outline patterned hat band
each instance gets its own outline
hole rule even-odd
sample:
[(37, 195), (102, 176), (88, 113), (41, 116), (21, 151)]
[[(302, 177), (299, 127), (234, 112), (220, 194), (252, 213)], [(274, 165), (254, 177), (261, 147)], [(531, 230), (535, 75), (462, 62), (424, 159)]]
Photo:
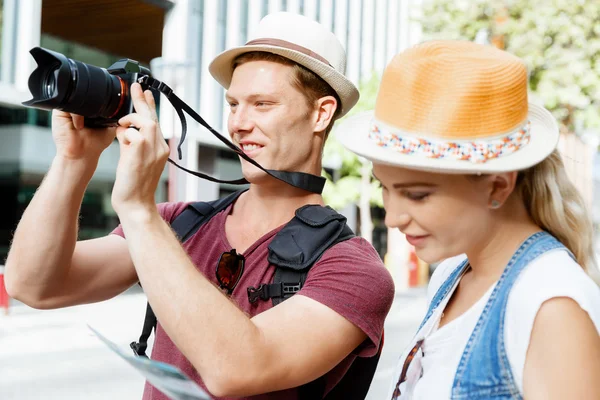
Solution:
[(477, 164), (484, 163), (491, 159), (499, 158), (513, 153), (527, 145), (530, 141), (530, 123), (528, 120), (524, 125), (509, 133), (489, 139), (460, 140), (454, 142), (438, 139), (413, 137), (401, 132), (393, 132), (377, 122), (373, 122), (369, 133), (369, 139), (379, 146), (393, 150), (405, 155), (414, 155), (437, 159), (446, 158), (469, 161)]

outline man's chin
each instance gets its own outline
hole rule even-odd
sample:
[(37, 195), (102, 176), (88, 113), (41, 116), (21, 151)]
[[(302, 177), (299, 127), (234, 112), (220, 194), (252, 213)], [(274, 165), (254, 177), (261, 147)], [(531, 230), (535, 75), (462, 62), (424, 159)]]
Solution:
[(274, 179), (269, 175), (267, 173), (252, 165), (247, 165), (242, 168), (242, 173), (244, 178), (250, 183), (254, 184), (258, 184), (265, 183)]

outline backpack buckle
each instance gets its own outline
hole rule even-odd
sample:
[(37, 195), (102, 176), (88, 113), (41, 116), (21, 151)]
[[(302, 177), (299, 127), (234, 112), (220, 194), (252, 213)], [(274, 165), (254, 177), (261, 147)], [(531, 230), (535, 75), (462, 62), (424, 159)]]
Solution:
[(140, 343), (134, 341), (130, 343), (130, 347), (133, 351), (135, 356), (143, 357), (147, 357), (145, 353), (147, 346)]
[(247, 288), (248, 298), (250, 303), (252, 304), (254, 303), (260, 299), (266, 300), (269, 298), (267, 294), (265, 289), (267, 285), (266, 284), (262, 284), (257, 288), (251, 286)]
[(294, 294), (301, 290), (302, 284), (300, 283), (292, 283), (294, 284), (286, 283), (282, 283), (282, 290), (283, 294)]

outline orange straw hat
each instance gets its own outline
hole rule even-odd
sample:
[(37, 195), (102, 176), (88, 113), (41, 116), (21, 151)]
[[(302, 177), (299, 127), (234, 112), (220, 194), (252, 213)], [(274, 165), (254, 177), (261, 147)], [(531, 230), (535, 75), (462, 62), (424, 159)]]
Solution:
[(428, 41), (395, 56), (385, 69), (380, 86), (374, 111), (360, 114), (343, 121), (336, 130), (336, 136), (350, 150), (374, 162), (414, 169), (448, 173), (489, 173), (522, 170), (537, 164), (549, 155), (558, 145), (559, 132), (556, 120), (547, 110), (528, 102), (526, 67), (520, 59), (499, 49), (470, 42), (468, 41)]

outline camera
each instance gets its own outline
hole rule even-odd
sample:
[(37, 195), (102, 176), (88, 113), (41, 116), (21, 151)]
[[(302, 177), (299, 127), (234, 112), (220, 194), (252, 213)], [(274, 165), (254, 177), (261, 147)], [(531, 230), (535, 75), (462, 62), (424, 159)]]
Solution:
[[(130, 86), (144, 76), (151, 76), (150, 70), (142, 66), (136, 61), (128, 59), (121, 59), (106, 69), (83, 63), (69, 58), (60, 53), (40, 47), (35, 47), (29, 51), (37, 63), (37, 67), (31, 74), (28, 81), (29, 90), (34, 98), (21, 104), (25, 106), (47, 110), (56, 109), (84, 116), (86, 127), (99, 127), (114, 126), (120, 118), (134, 111), (132, 100), (130, 94)], [(143, 84), (142, 89), (148, 89)]]

